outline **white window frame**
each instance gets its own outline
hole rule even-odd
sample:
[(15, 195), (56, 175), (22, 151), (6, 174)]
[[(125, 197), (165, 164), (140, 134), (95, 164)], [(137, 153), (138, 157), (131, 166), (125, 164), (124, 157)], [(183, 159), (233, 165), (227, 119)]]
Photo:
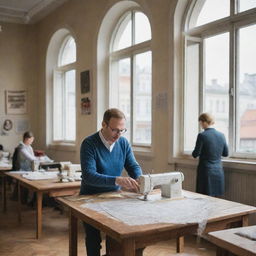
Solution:
[[(65, 73), (69, 71), (74, 70), (76, 75), (76, 61), (65, 65), (60, 66), (61, 60), (66, 44), (70, 38), (74, 38), (70, 35), (67, 35), (63, 41), (60, 48), (58, 56), (58, 66), (54, 69), (53, 74), (53, 92), (54, 90), (56, 75), (57, 74), (61, 76), (62, 90), (62, 98), (64, 102), (63, 104), (65, 105)], [(52, 136), (52, 143), (55, 144), (75, 144), (76, 142), (76, 132), (75, 135), (75, 139), (73, 140), (64, 140), (66, 139), (59, 140), (55, 140), (54, 137), (54, 132), (53, 132)], [(63, 129), (62, 133), (65, 139), (65, 130), (66, 132), (65, 125), (66, 114), (64, 110), (62, 113), (63, 114), (62, 121), (63, 119), (62, 128)], [(53, 130), (54, 131), (54, 97), (52, 98), (53, 102), (52, 104), (53, 108), (52, 115), (53, 115), (52, 120), (52, 132)], [(75, 93), (76, 95), (76, 91), (75, 89)], [(76, 107), (76, 102), (75, 105)]]
[[(229, 95), (229, 148), (230, 158), (256, 159), (255, 153), (244, 153), (236, 152), (236, 128), (237, 130), (236, 119), (237, 106), (236, 104), (238, 96), (235, 89), (238, 88), (238, 63), (237, 59), (238, 53), (238, 39), (237, 32), (240, 28), (256, 24), (256, 8), (251, 9), (240, 13), (236, 13), (237, 6), (236, 5), (236, 0), (230, 0), (230, 16), (196, 27), (189, 29), (189, 22), (191, 18), (192, 11), (196, 1), (192, 2), (187, 10), (186, 20), (184, 23), (183, 39), (184, 43), (184, 53), (186, 53), (186, 38), (200, 38), (202, 41), (202, 47), (200, 47), (200, 63), (203, 63), (203, 58), (204, 50), (203, 39), (227, 32), (229, 32), (230, 38), (229, 43), (230, 59), (230, 63), (229, 67), (230, 71), (229, 84), (230, 82)], [(202, 112), (204, 97), (203, 93), (204, 91), (204, 77), (203, 64), (201, 64), (199, 70), (199, 108), (199, 112)], [(181, 151), (184, 155), (192, 153), (184, 150), (184, 141), (182, 138), (181, 143), (182, 146)], [(186, 71), (185, 67), (186, 61), (185, 62), (186, 54), (184, 54), (183, 64), (184, 76), (186, 75)], [(185, 79), (183, 79), (183, 100), (185, 97)], [(183, 125), (182, 137), (184, 136), (185, 128)], [(185, 116), (183, 112), (183, 124), (185, 122), (184, 118)], [(201, 132), (199, 128), (197, 132)]]
[[(133, 147), (148, 148), (152, 147), (152, 136), (153, 132), (152, 117), (152, 89), (151, 92), (151, 144), (139, 143), (133, 143), (133, 96), (134, 80), (135, 80), (133, 75), (135, 70), (134, 64), (134, 59), (136, 55), (148, 52), (152, 54), (151, 43), (152, 38), (149, 40), (137, 44), (136, 45), (134, 41), (135, 35), (134, 37), (135, 29), (134, 18), (135, 12), (141, 12), (147, 15), (139, 9), (133, 8), (134, 9), (127, 10), (121, 17), (116, 27), (111, 39), (110, 46), (109, 65), (110, 69), (109, 70), (110, 76), (109, 87), (111, 92), (112, 82), (112, 77), (113, 67), (117, 61), (127, 58), (131, 59), (130, 60), (131, 86), (131, 107), (130, 112), (131, 110), (131, 116), (130, 120), (131, 124), (130, 130), (131, 136), (131, 142), (130, 142)], [(131, 12), (132, 28), (132, 46), (123, 49), (112, 51), (114, 47), (114, 42), (116, 38), (116, 34), (121, 26), (123, 21)], [(151, 87), (152, 85), (152, 68), (151, 70)], [(109, 94), (109, 102), (111, 102), (111, 94)]]

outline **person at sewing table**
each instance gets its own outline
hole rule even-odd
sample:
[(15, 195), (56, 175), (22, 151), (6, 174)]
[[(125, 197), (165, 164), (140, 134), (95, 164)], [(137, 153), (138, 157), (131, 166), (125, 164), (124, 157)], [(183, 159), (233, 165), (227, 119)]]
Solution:
[[(32, 144), (34, 140), (34, 136), (32, 132), (28, 131), (23, 134), (23, 142), (22, 140), (16, 148), (15, 148), (12, 160), (12, 170), (15, 171), (20, 171), (18, 170), (26, 171), (32, 171), (33, 160), (34, 161), (38, 160), (37, 159), (34, 154), (33, 149), (31, 145)], [(33, 192), (31, 192), (26, 188), (22, 187), (21, 192), (21, 201), (22, 203), (26, 203), (32, 205), (34, 197)], [(13, 190), (12, 194), (11, 199), (16, 200), (17, 200), (18, 192), (18, 188), (17, 183), (16, 183), (11, 180), (8, 182), (13, 184)]]
[(202, 113), (199, 117), (199, 121), (201, 128), (205, 130), (198, 135), (195, 147), (191, 155), (195, 158), (199, 156), (199, 164), (197, 170), (196, 192), (212, 196), (222, 196), (224, 193), (224, 174), (221, 159), (222, 156), (228, 156), (228, 148), (224, 134), (223, 134), (211, 126), (214, 124), (214, 118), (210, 114), (206, 113)]
[[(80, 155), (81, 159), (82, 178), (80, 194), (92, 194), (115, 191), (121, 188), (131, 190), (138, 192), (139, 188), (139, 185), (136, 179), (142, 174), (141, 169), (134, 156), (131, 147), (126, 138), (120, 136), (125, 133), (127, 129), (125, 127), (125, 115), (118, 109), (113, 108), (108, 110), (104, 113), (101, 130), (86, 138), (84, 140), (81, 145)], [(86, 248), (88, 256), (100, 256), (101, 240), (100, 231), (89, 225), (84, 223), (86, 238)], [(124, 167), (130, 177), (121, 177), (121, 176)]]
[(17, 170), (30, 171), (32, 170), (32, 165), (33, 161), (37, 161), (37, 159), (34, 154), (32, 146), (31, 146), (34, 140), (34, 136), (32, 132), (28, 131), (23, 134), (23, 141), (19, 143), (19, 144), (15, 149), (13, 157), (13, 170)]

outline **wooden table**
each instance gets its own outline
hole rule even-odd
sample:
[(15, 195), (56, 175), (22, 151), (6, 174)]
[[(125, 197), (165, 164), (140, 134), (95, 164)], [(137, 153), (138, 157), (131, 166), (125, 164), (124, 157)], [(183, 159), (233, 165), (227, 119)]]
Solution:
[[(116, 256), (137, 256), (142, 255), (143, 248), (156, 242), (176, 238), (177, 240), (177, 251), (181, 252), (183, 249), (182, 239), (178, 239), (187, 234), (197, 233), (198, 223), (184, 224), (162, 223), (155, 224), (139, 225), (134, 226), (128, 225), (112, 217), (94, 210), (82, 207), (80, 206), (86, 202), (79, 199), (83, 196), (76, 196), (78, 197), (66, 198), (57, 198), (61, 203), (69, 208), (69, 221), (70, 225), (69, 236), (69, 256), (77, 256), (77, 220), (79, 219), (87, 223), (104, 232), (107, 237), (106, 243), (107, 247), (107, 255)], [(256, 212), (256, 208), (251, 206), (241, 204), (221, 199), (211, 197), (187, 191), (184, 191), (184, 196), (192, 198), (206, 198), (215, 202), (217, 202), (213, 212), (210, 213), (206, 227), (204, 232), (206, 233), (227, 228), (232, 224), (244, 226), (248, 225), (248, 215)], [(184, 214), (190, 210), (188, 209), (184, 209)], [(90, 199), (94, 199), (97, 195), (93, 195)]]
[(5, 166), (0, 166), (0, 176), (2, 179), (2, 208), (3, 212), (6, 212), (6, 179), (5, 181), (6, 177), (4, 174), (4, 173), (12, 170), (12, 166), (10, 165), (9, 167)]
[(21, 174), (6, 172), (5, 171), (5, 175), (17, 180), (18, 186), (18, 219), (21, 223), (21, 204), (20, 187), (23, 186), (36, 193), (37, 203), (36, 226), (37, 226), (36, 231), (36, 238), (39, 239), (42, 233), (42, 203), (43, 193), (47, 193), (51, 197), (63, 196), (72, 195), (79, 191), (81, 182), (79, 181), (63, 183), (59, 182), (57, 179), (41, 180), (33, 180), (33, 181), (23, 178)]
[(256, 241), (254, 241), (250, 239), (236, 234), (237, 232), (246, 231), (250, 231), (254, 230), (256, 233), (256, 226), (250, 226), (248, 227), (243, 227), (211, 232), (208, 235), (210, 241), (218, 246), (216, 255), (220, 256), (225, 255), (227, 255), (229, 251), (230, 252), (236, 255), (241, 256), (256, 256)]

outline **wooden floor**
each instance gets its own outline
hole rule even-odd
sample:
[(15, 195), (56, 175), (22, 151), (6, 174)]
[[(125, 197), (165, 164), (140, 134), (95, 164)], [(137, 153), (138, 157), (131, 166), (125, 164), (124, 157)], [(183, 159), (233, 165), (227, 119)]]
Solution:
[[(66, 213), (62, 214), (58, 211), (48, 207), (43, 209), (43, 234), (40, 240), (35, 240), (35, 211), (31, 207), (23, 206), (22, 223), (18, 225), (16, 210), (16, 202), (8, 201), (8, 209), (7, 213), (2, 213), (2, 207), (0, 210), (0, 256), (68, 256), (68, 221)], [(181, 254), (175, 254), (175, 240), (158, 243), (157, 244), (146, 248), (143, 254), (145, 256), (168, 256), (172, 255), (187, 256), (215, 256), (215, 247), (209, 243), (202, 239), (198, 240), (195, 236), (190, 236), (185, 238), (185, 252)], [(86, 255), (84, 244), (84, 234), (81, 222), (79, 225), (79, 255), (84, 256)], [(103, 248), (105, 246), (103, 240)], [(104, 253), (104, 248), (101, 252)]]

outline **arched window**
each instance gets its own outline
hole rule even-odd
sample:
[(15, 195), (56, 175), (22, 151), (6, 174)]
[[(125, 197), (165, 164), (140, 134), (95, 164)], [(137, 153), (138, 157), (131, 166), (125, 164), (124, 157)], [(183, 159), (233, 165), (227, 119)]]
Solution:
[(152, 110), (151, 112), (152, 104), (152, 57), (150, 45), (151, 39), (151, 28), (148, 19), (144, 13), (136, 10), (132, 10), (124, 14), (119, 21), (113, 33), (110, 48), (110, 106), (120, 108), (126, 115), (128, 132), (125, 135), (132, 145), (151, 145), (151, 130), (152, 125), (151, 120)]
[[(192, 2), (187, 15), (184, 30), (185, 40), (185, 55), (184, 68), (185, 72), (184, 87), (184, 151), (192, 151), (199, 128), (197, 120), (200, 112), (210, 112), (215, 116), (216, 122), (215, 127), (224, 133), (229, 143), (231, 156), (246, 156), (255, 157), (256, 149), (256, 109), (255, 105), (256, 99), (256, 48), (254, 43), (256, 39), (256, 2), (248, 0), (198, 0)], [(248, 108), (249, 105), (255, 108)], [(221, 107), (220, 103), (226, 107)]]
[(57, 66), (54, 70), (53, 89), (53, 119), (53, 142), (74, 142), (76, 139), (76, 72), (75, 68), (76, 56), (76, 45), (75, 41), (73, 37), (68, 34), (62, 41), (62, 43), (59, 49), (58, 57)]

